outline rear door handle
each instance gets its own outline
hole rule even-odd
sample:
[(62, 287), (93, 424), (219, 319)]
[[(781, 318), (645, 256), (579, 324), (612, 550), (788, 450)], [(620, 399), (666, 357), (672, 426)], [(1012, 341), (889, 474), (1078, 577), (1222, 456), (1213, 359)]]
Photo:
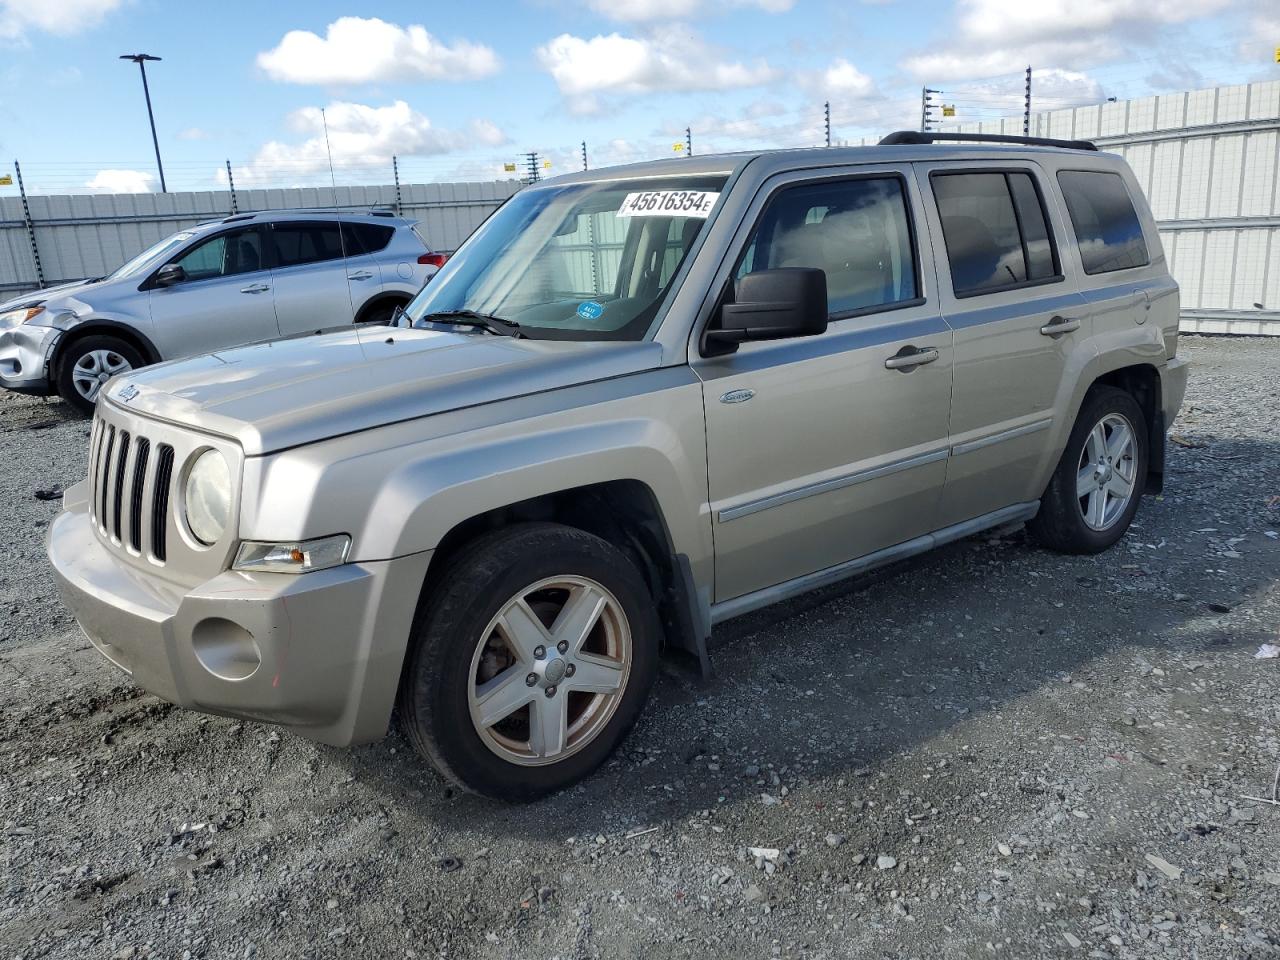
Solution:
[(373, 275), (372, 273), (366, 270), (361, 270), (353, 274), (349, 274), (348, 279), (357, 281), (370, 279)]
[(889, 370), (909, 370), (921, 365), (936, 361), (941, 355), (936, 348), (927, 347), (916, 349), (907, 347), (895, 355), (885, 360), (883, 365)]
[(1057, 316), (1051, 319), (1049, 323), (1040, 327), (1039, 332), (1043, 335), (1053, 337), (1076, 331), (1080, 328), (1080, 319)]
[(240, 292), (250, 294), (256, 294), (264, 292), (268, 292), (271, 288), (268, 284), (256, 283), (240, 289)]

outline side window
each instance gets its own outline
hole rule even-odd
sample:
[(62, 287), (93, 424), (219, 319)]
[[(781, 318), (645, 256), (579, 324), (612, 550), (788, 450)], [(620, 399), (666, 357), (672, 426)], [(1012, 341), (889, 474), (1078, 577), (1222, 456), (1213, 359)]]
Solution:
[(262, 268), (260, 233), (256, 227), (217, 235), (193, 248), (175, 262), (183, 268), (189, 281), (201, 280), (256, 271)]
[(394, 228), (376, 224), (354, 223), (342, 223), (342, 229), (347, 255), (352, 256), (378, 252), (388, 245), (394, 233)]
[(272, 236), (276, 254), (275, 266), (284, 268), (341, 258), (343, 254), (338, 224), (334, 222), (281, 222), (273, 225)]
[(759, 270), (783, 267), (821, 268), (826, 273), (830, 314), (836, 318), (843, 314), (915, 300), (919, 295), (909, 218), (903, 184), (898, 177), (879, 177), (822, 183), (786, 188), (771, 200), (738, 265), (737, 277)]
[(1137, 214), (1122, 178), (1117, 174), (1108, 172), (1060, 171), (1058, 177), (1080, 252), (1086, 274), (1097, 274), (1146, 265), (1151, 261)]
[(1030, 173), (994, 172), (935, 173), (931, 182), (943, 230), (953, 289), (957, 297), (972, 296), (1058, 278), (1055, 247), (1050, 236), (1042, 202)]

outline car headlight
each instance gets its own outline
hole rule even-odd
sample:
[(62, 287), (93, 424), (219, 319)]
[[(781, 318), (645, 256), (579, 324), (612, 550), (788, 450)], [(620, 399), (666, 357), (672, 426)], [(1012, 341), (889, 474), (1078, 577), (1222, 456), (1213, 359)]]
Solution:
[(301, 574), (340, 565), (346, 562), (352, 539), (346, 533), (311, 540), (286, 542), (243, 542), (239, 548), (233, 568), (237, 570), (248, 571)]
[(0, 328), (16, 327), (33, 319), (45, 312), (45, 307), (37, 305), (18, 308), (0, 314)]
[(232, 489), (230, 473), (225, 457), (217, 451), (210, 449), (201, 454), (188, 472), (185, 488), (184, 506), (187, 525), (193, 535), (203, 544), (210, 545), (218, 541), (224, 533), (230, 516)]

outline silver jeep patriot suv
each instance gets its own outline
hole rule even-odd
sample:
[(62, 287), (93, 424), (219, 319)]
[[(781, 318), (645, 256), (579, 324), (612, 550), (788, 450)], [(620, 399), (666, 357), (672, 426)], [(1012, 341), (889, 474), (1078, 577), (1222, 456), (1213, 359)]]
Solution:
[(506, 799), (532, 799), (583, 778), (610, 755), (642, 711), (663, 645), (706, 659), (706, 641), (715, 623), (994, 526), (1025, 520), (1037, 541), (1060, 552), (1100, 552), (1124, 535), (1144, 493), (1161, 489), (1166, 428), (1183, 399), (1187, 368), (1177, 357), (1178, 298), (1148, 206), (1125, 163), (1082, 142), (938, 143), (935, 135), (891, 134), (880, 146), (687, 158), (576, 174), (528, 187), (495, 212), (411, 303), (403, 322), (243, 347), (115, 377), (97, 400), (87, 479), (69, 490), (47, 546), (64, 598), (96, 648), (146, 689), (187, 708), (274, 723), (326, 744), (349, 745), (383, 737), (395, 708), (408, 739), (447, 777), (471, 791)]

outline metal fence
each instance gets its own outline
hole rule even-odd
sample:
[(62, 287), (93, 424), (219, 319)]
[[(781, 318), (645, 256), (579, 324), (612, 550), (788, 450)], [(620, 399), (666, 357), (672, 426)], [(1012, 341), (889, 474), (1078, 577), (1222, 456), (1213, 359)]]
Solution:
[[(1103, 149), (1122, 154), (1133, 169), (1153, 208), (1172, 273), (1181, 286), (1184, 331), (1280, 334), (1280, 81), (1267, 81), (1049, 111), (1031, 115), (1031, 135), (1094, 141)], [(944, 126), (951, 131), (1022, 134), (1022, 116), (992, 121)]]
[(434, 251), (452, 252), (491, 211), (523, 185), (510, 180), (472, 183), (445, 183), (237, 190), (234, 195), (229, 191), (87, 195), (35, 195), (0, 199), (0, 298), (34, 288), (108, 273), (145, 248), (175, 231), (238, 211), (331, 207), (398, 209), (406, 218), (419, 220), (421, 234)]

